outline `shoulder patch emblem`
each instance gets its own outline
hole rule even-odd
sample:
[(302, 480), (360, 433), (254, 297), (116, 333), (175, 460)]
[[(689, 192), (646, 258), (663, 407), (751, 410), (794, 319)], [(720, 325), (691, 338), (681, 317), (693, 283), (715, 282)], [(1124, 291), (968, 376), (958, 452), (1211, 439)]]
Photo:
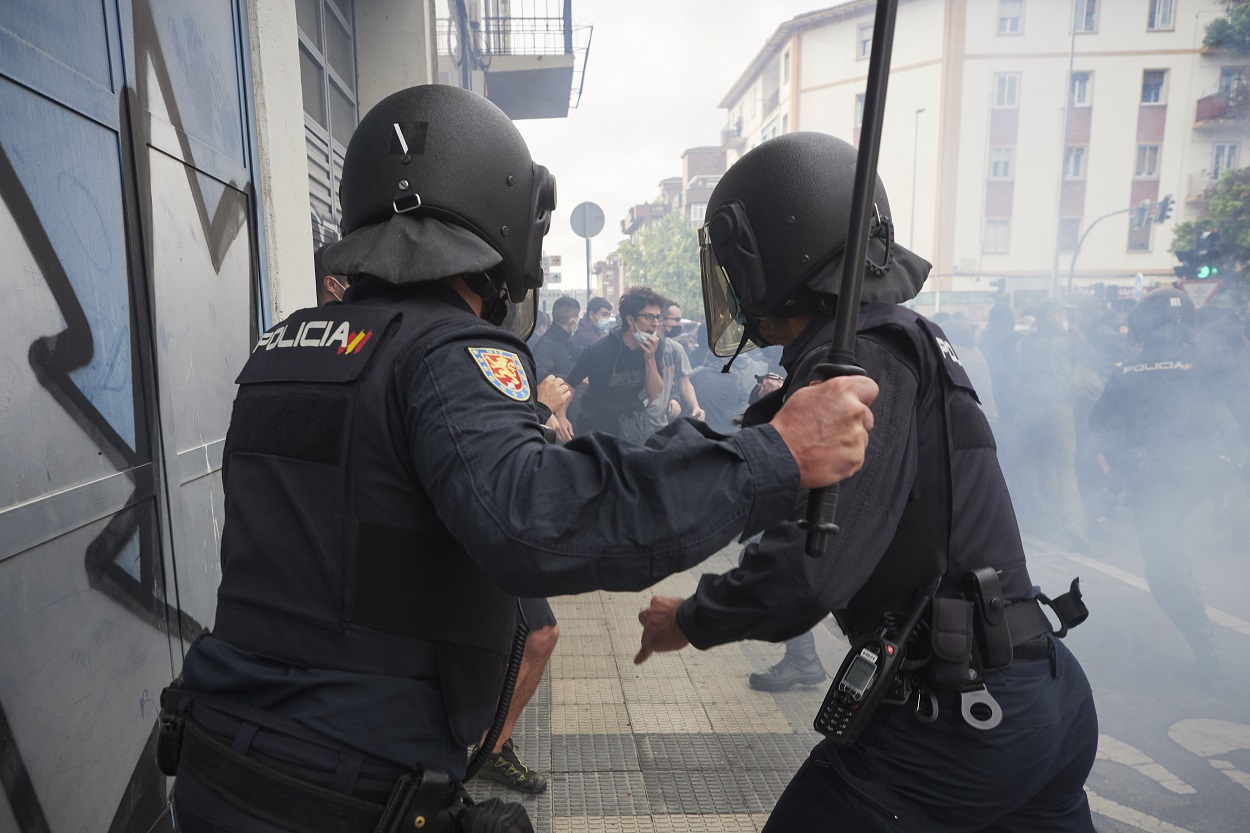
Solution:
[(468, 351), (489, 383), (506, 396), (517, 401), (525, 401), (530, 398), (531, 390), (530, 384), (519, 356), (512, 352), (496, 348), (476, 347), (467, 347)]

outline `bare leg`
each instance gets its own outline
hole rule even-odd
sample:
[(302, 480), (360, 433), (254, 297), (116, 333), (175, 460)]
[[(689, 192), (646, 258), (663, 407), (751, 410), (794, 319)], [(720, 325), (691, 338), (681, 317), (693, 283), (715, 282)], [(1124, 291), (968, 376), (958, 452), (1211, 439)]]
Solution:
[(535, 692), (545, 671), (546, 666), (558, 640), (559, 632), (558, 624), (532, 631), (527, 637), (524, 654), (515, 685), (512, 701), (494, 752), (498, 753), (502, 751), (504, 743), (512, 737), (513, 728), (521, 713)]

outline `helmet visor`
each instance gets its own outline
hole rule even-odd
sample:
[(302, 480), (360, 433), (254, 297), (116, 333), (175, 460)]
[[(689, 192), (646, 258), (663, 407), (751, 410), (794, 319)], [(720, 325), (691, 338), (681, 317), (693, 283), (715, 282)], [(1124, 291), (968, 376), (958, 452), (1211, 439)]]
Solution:
[[(734, 355), (742, 343), (746, 320), (732, 286), (728, 269), (718, 259), (710, 238), (709, 227), (705, 225), (699, 229), (701, 279), (709, 349), (716, 355), (723, 358)], [(754, 349), (757, 345), (748, 340), (742, 347), (743, 351)]]
[(533, 332), (536, 323), (538, 304), (537, 292), (533, 289), (528, 289), (521, 301), (515, 303), (509, 302), (507, 314), (501, 326), (523, 340), (527, 340)]

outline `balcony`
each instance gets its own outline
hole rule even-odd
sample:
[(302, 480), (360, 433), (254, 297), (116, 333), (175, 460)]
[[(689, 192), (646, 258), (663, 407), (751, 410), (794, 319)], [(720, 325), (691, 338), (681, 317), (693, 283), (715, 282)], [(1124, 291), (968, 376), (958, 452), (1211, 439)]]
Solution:
[(1227, 126), (1237, 123), (1245, 123), (1250, 115), (1250, 96), (1244, 88), (1239, 87), (1229, 91), (1222, 91), (1198, 99), (1196, 106), (1194, 128), (1198, 130), (1209, 130)]
[(739, 150), (745, 146), (746, 139), (743, 135), (743, 129), (742, 120), (739, 118), (735, 123), (722, 129), (721, 134), (721, 143), (723, 147), (732, 149)]
[(1203, 206), (1209, 203), (1214, 193), (1217, 182), (1207, 169), (1189, 173), (1185, 202), (1192, 205)]
[(579, 104), (593, 27), (588, 24), (573, 25), (571, 0), (516, 0), (502, 7), (512, 10), (512, 16), (491, 16), (502, 4), (484, 0), (485, 14), (481, 14), (483, 3), (470, 1), (465, 15), (437, 21), (437, 32), (440, 74), (446, 82), (473, 89), (497, 105), (512, 119), (563, 118)]

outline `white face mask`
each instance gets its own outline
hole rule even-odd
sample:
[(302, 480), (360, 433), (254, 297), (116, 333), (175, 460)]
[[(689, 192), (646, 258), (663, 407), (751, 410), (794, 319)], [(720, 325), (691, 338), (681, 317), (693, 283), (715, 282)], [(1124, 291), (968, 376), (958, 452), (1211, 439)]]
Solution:
[(645, 344), (651, 341), (655, 337), (651, 334), (634, 329), (632, 332), (634, 339), (641, 344)]
[(340, 293), (334, 294), (332, 289), (331, 291), (332, 295), (336, 301), (342, 302), (345, 293), (348, 287), (330, 274), (329, 279), (340, 288)]

